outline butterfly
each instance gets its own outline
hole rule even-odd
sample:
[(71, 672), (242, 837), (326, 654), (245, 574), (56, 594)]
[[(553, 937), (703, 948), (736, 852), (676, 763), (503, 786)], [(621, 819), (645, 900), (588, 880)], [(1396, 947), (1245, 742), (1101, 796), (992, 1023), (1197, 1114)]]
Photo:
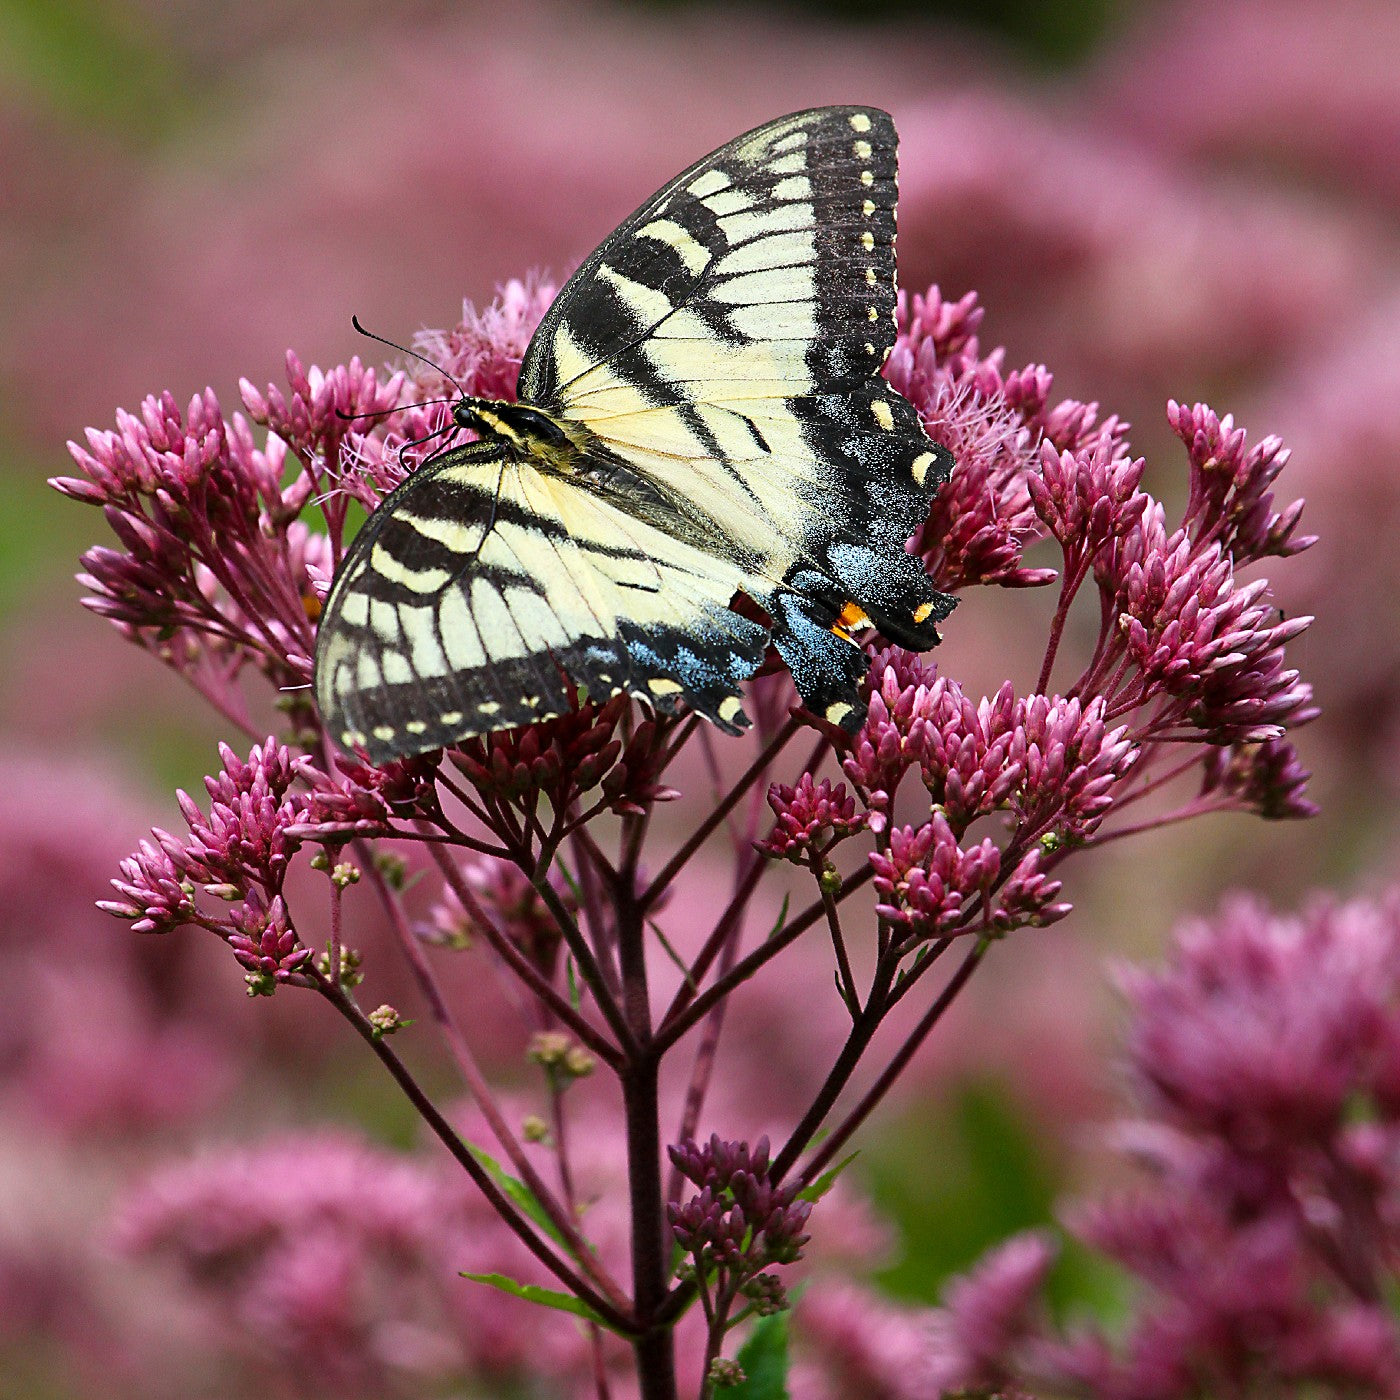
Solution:
[[(576, 688), (591, 701), (629, 692), (665, 715), (685, 706), (730, 734), (748, 727), (739, 685), (756, 671), (772, 641), (811, 713), (852, 732), (866, 715), (858, 687), (869, 660), (850, 633), (869, 624), (906, 649), (928, 649), (955, 600), (938, 592), (906, 545), (953, 466), (951, 454), (926, 436), (916, 410), (878, 374), (895, 339), (896, 132), (889, 114), (868, 106), (814, 108), (769, 122), (710, 153), (655, 193), (575, 271), (544, 316), (523, 356), (516, 403), (462, 397), (452, 418), (477, 438), (432, 457), (384, 500), (354, 538), (332, 584), (320, 621), (314, 682), (318, 706), (334, 739), (380, 763), (569, 711)], [(729, 606), (742, 592), (771, 618), (767, 627)]]

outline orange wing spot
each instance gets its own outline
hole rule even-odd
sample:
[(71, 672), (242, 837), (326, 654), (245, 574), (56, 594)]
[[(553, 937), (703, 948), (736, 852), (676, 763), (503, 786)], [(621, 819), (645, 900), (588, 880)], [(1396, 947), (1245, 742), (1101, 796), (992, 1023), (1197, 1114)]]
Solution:
[(870, 617), (855, 603), (849, 600), (844, 606), (836, 622), (830, 630), (847, 641), (851, 641), (850, 631), (870, 625)]

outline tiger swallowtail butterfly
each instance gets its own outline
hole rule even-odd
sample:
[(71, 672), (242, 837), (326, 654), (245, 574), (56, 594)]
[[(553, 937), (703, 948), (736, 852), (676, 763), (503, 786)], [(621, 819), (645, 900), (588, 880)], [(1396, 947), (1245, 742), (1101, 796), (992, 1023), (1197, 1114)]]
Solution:
[[(812, 109), (772, 121), (720, 147), (656, 192), (576, 270), (544, 316), (523, 357), (516, 403), (464, 397), (453, 408), (454, 423), (478, 437), (430, 458), (377, 508), (350, 545), (322, 611), (316, 656), (315, 695), (331, 735), (379, 763), (567, 712), (576, 685), (593, 701), (628, 692), (665, 714), (685, 705), (729, 734), (748, 726), (738, 687), (759, 668), (770, 640), (788, 666), (807, 709), (850, 732), (865, 718), (858, 686), (869, 660), (849, 632), (870, 622), (898, 645), (921, 651), (939, 642), (936, 624), (954, 607), (905, 547), (954, 461), (926, 436), (916, 410), (879, 375), (895, 338), (896, 132), (888, 113), (855, 106)], [(772, 619), (768, 628), (729, 607), (742, 592)]]

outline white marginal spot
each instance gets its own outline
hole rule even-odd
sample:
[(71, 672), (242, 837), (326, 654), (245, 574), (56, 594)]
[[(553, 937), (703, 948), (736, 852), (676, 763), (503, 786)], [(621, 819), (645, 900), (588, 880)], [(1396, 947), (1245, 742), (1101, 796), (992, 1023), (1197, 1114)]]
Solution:
[(374, 737), (381, 742), (390, 742), (394, 737), (396, 732), (393, 727), (385, 725), (375, 726), (372, 732)]
[(915, 482), (921, 486), (925, 483), (929, 469), (936, 461), (935, 455), (931, 453), (923, 453), (914, 459), (911, 469)]
[(866, 353), (873, 356), (876, 352), (875, 347), (872, 343), (866, 343), (864, 347)]
[(868, 217), (874, 213), (876, 207), (872, 200), (867, 199), (863, 201), (862, 211), (864, 216)]
[(868, 320), (872, 322), (872, 323), (877, 321), (879, 316), (878, 309), (874, 306), (870, 306), (868, 309)]
[(673, 680), (666, 678), (650, 678), (647, 682), (648, 688), (654, 695), (661, 696), (682, 693), (683, 687)]
[(863, 170), (860, 177), (862, 185), (868, 187), (873, 185), (874, 180), (873, 173), (869, 170)]
[(439, 716), (439, 720), (440, 724), (447, 727), (452, 727), (462, 722), (463, 716), (460, 711), (451, 711), (445, 712)]
[(712, 194), (727, 188), (731, 184), (728, 177), (722, 170), (711, 168), (698, 177), (687, 187), (689, 192), (699, 198)]
[(849, 116), (849, 122), (853, 130), (859, 133), (863, 133), (868, 132), (871, 128), (871, 122), (869, 116), (864, 113), (856, 113)]
[(874, 246), (874, 238), (871, 232), (867, 230), (861, 235), (861, 243), (864, 249), (868, 251), (872, 250)]
[(865, 276), (867, 284), (871, 286), (875, 286), (877, 282), (876, 274), (873, 268), (867, 267), (865, 271)]
[(746, 192), (733, 189), (727, 189), (704, 198), (701, 203), (713, 213), (717, 218), (742, 212), (753, 207), (753, 202)]
[(741, 700), (736, 696), (728, 696), (718, 706), (717, 713), (720, 719), (726, 723), (732, 723), (740, 711), (741, 707)]
[(871, 407), (872, 414), (882, 429), (891, 430), (894, 422), (891, 408), (888, 402), (882, 399), (872, 400)]
[(859, 140), (853, 143), (853, 152), (856, 157), (861, 160), (865, 160), (869, 159), (872, 153), (872, 148), (869, 142), (863, 140)]
[(489, 717), (499, 712), (501, 706), (499, 702), (493, 701), (484, 701), (479, 703), (477, 707), (478, 712)]
[(853, 713), (854, 707), (846, 702), (837, 702), (826, 708), (825, 717), (828, 722), (839, 725), (848, 716)]
[(638, 236), (651, 238), (672, 247), (677, 253), (689, 273), (698, 274), (710, 263), (710, 253), (691, 233), (679, 224), (669, 219), (657, 219), (638, 229)]
[(418, 720), (411, 720), (406, 722), (405, 729), (411, 734), (416, 735), (420, 735), (426, 731), (428, 726), (424, 721)]
[(791, 176), (778, 181), (774, 186), (772, 192), (774, 198), (782, 201), (810, 199), (812, 195), (812, 187), (809, 179), (804, 176)]

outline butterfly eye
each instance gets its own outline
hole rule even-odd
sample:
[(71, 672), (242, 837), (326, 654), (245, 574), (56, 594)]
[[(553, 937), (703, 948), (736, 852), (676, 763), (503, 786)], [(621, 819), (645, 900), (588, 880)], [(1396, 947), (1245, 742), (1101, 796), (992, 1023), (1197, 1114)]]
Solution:
[(453, 407), (452, 414), (454, 421), (460, 429), (477, 431), (481, 425), (476, 409), (476, 401), (466, 396), (457, 400)]

